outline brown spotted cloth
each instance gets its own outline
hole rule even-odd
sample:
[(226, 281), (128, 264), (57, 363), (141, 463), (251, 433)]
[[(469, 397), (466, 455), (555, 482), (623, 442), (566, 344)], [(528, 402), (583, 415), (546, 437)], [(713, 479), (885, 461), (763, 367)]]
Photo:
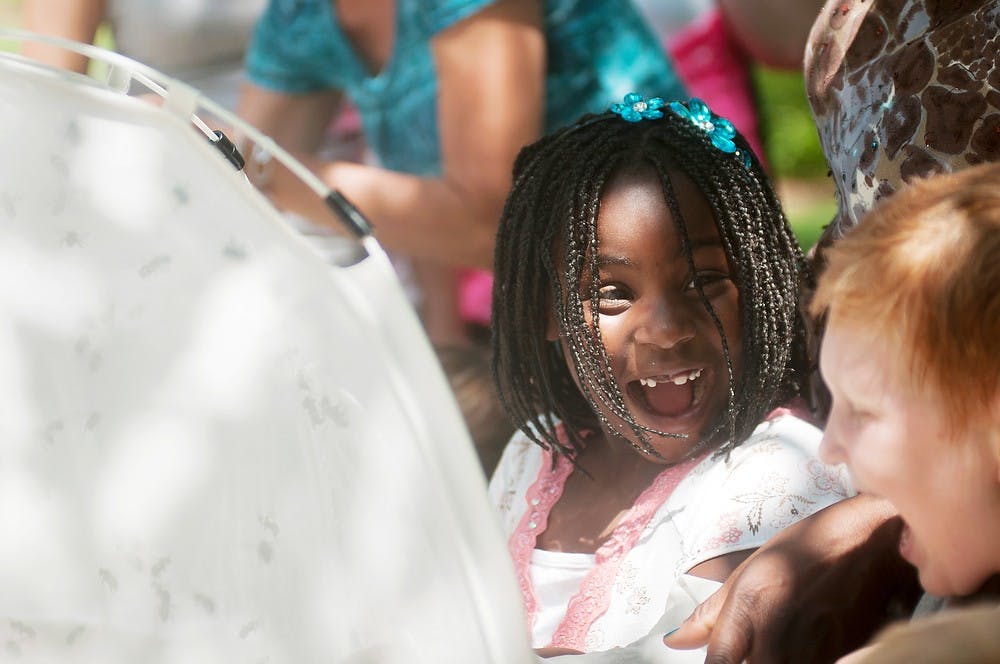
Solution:
[(878, 201), (912, 178), (1000, 159), (1000, 0), (828, 0), (812, 28), (805, 55), (806, 89), (838, 196), (838, 214), (817, 243), (819, 252), (855, 224)]

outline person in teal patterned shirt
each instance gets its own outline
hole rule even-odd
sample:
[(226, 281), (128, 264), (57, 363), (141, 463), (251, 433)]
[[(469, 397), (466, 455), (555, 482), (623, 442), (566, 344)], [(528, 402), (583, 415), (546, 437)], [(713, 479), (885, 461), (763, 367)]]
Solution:
[[(373, 221), (376, 236), (388, 250), (414, 261), (427, 329), (434, 341), (454, 341), (462, 336), (455, 268), (486, 268), (492, 264), (495, 229), (510, 182), (513, 160), (521, 146), (587, 112), (599, 112), (632, 89), (670, 99), (685, 97), (685, 91), (652, 32), (631, 3), (576, 0), (272, 0), (258, 25), (246, 60), (250, 82), (241, 101), (241, 115), (301, 157), (325, 182), (339, 190)], [(323, 161), (311, 156), (343, 99), (349, 99), (359, 111), (365, 138), (379, 165)], [(277, 167), (268, 179), (267, 191), (278, 206), (315, 219), (322, 216), (321, 202), (284, 170)], [(488, 290), (465, 273), (464, 319), (475, 319), (489, 310)]]

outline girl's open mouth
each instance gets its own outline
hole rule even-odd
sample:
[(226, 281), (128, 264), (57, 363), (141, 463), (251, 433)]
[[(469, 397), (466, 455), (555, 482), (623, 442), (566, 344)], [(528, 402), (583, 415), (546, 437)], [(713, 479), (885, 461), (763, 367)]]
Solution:
[(699, 368), (674, 373), (667, 375), (642, 378), (629, 384), (629, 392), (646, 410), (657, 417), (678, 418), (693, 412), (701, 403), (706, 389), (704, 380), (702, 380), (703, 369)]

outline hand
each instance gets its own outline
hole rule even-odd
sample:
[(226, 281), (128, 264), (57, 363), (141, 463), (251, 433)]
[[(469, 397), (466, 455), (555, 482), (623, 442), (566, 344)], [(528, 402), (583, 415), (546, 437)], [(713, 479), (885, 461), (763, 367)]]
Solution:
[(858, 496), (826, 508), (781, 532), (738, 567), (717, 593), (701, 604), (679, 629), (663, 639), (670, 648), (688, 649), (708, 645), (706, 664), (737, 664), (745, 660), (753, 664), (768, 662), (830, 662), (865, 643), (884, 623), (909, 614), (920, 593), (915, 570), (897, 554), (901, 521), (887, 502), (867, 496)]

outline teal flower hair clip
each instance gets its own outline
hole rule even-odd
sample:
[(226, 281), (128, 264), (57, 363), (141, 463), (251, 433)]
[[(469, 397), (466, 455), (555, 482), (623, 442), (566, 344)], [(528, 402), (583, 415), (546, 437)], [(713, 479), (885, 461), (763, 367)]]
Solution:
[(745, 168), (749, 169), (752, 162), (748, 151), (739, 149), (733, 140), (736, 135), (736, 129), (728, 119), (715, 115), (703, 101), (697, 98), (691, 98), (686, 106), (681, 102), (674, 101), (669, 104), (670, 109), (677, 115), (687, 120), (707, 134), (715, 147), (723, 152), (733, 154), (740, 159)]
[(659, 110), (666, 104), (661, 97), (654, 97), (647, 99), (635, 92), (630, 92), (624, 96), (623, 102), (615, 103), (610, 106), (610, 111), (617, 114), (625, 120), (631, 122), (638, 122), (644, 119), (658, 119), (663, 117), (663, 112)]

